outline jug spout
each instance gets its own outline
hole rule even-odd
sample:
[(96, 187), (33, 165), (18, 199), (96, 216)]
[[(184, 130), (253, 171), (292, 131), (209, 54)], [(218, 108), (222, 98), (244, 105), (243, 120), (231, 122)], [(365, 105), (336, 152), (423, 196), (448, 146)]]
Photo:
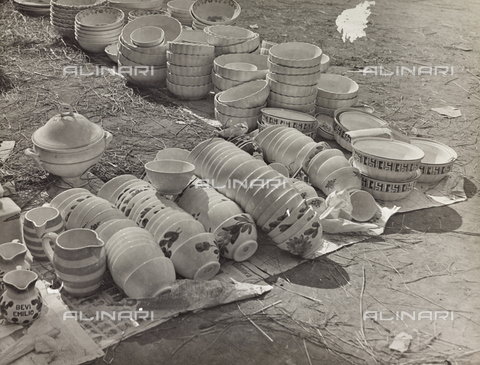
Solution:
[[(61, 219), (59, 211), (53, 207), (49, 207), (43, 206), (41, 207), (35, 208), (27, 212), (25, 219), (31, 222), (36, 235), (40, 238), (44, 235), (47, 230), (47, 225), (53, 225), (55, 229), (57, 225), (60, 226), (64, 223)], [(48, 230), (52, 230), (51, 226)]]
[(3, 272), (7, 272), (13, 270), (18, 266), (24, 267), (25, 261), (25, 257), (27, 252), (27, 248), (23, 244), (13, 241), (14, 242), (5, 243), (0, 246), (0, 268)]
[(20, 269), (16, 269), (5, 274), (3, 280), (8, 289), (11, 289), (18, 293), (20, 293), (32, 289), (35, 285), (35, 284), (38, 279), (38, 275), (32, 271)]

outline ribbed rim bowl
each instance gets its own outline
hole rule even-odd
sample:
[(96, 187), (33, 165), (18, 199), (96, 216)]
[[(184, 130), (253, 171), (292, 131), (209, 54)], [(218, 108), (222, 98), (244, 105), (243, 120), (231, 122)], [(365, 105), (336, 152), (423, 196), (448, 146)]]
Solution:
[(269, 53), (269, 60), (272, 62), (282, 66), (297, 67), (310, 67), (318, 65), (321, 63), (322, 50), (317, 46), (312, 44), (301, 42), (289, 42), (276, 45), (270, 48)]
[(203, 30), (207, 37), (208, 43), (217, 46), (223, 47), (228, 46), (232, 46), (246, 41), (255, 37), (256, 33), (253, 32), (248, 29), (236, 26), (230, 25), (215, 25), (206, 27)]
[(333, 74), (328, 74), (322, 73), (317, 83), (318, 95), (320, 97), (332, 99), (351, 99), (357, 96), (359, 89), (359, 85), (353, 80), (344, 76)]
[(81, 27), (86, 27), (84, 28), (95, 30), (109, 28), (116, 28), (119, 24), (123, 25), (124, 19), (124, 14), (121, 10), (111, 7), (96, 7), (89, 9), (83, 10), (77, 13), (75, 17), (75, 22)]
[(241, 6), (234, 0), (196, 0), (191, 6), (189, 10), (191, 15), (200, 22), (207, 25), (230, 24), (237, 19), (241, 12)]
[(250, 108), (259, 106), (264, 104), (268, 96), (270, 90), (266, 80), (257, 80), (242, 84), (227, 90), (220, 95), (218, 100), (223, 103), (234, 107), (245, 108)]
[(212, 88), (213, 83), (204, 84), (206, 85), (190, 86), (178, 85), (171, 82), (167, 79), (167, 89), (178, 97), (185, 100), (197, 100), (205, 98), (210, 92)]
[(194, 66), (190, 67), (186, 66), (180, 66), (174, 65), (168, 62), (167, 63), (167, 67), (169, 71), (173, 74), (181, 76), (200, 76), (211, 75), (212, 65), (198, 66)]

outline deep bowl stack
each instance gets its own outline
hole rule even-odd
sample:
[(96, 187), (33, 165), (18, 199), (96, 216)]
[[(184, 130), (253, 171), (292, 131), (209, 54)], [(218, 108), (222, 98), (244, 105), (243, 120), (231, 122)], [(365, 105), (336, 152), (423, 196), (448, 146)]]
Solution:
[(213, 88), (211, 73), (214, 57), (214, 47), (207, 44), (183, 42), (169, 42), (167, 54), (167, 87), (169, 91), (181, 99), (188, 100), (197, 100), (205, 98)]
[(268, 64), (269, 70), (267, 77), (271, 91), (267, 102), (269, 107), (281, 108), (295, 110), (313, 115), (315, 112), (315, 104), (317, 93), (316, 85), (320, 77), (321, 69), (322, 50), (318, 46), (306, 43), (298, 42), (289, 42), (276, 45), (269, 49)]
[(344, 76), (332, 74), (321, 74), (317, 84), (317, 94), (315, 107), (316, 113), (327, 114), (325, 115), (333, 116), (336, 109), (345, 108), (353, 106), (357, 103), (359, 87), (356, 82)]
[(78, 1), (72, 0), (52, 0), (50, 6), (50, 22), (58, 33), (65, 38), (75, 38), (75, 17), (80, 11), (88, 9), (107, 5), (107, 0), (84, 0), (82, 5), (78, 5)]
[(14, 0), (15, 9), (24, 13), (31, 16), (46, 16), (50, 14), (50, 1), (44, 0)]
[(269, 92), (268, 83), (264, 80), (255, 80), (239, 85), (217, 94), (214, 100), (215, 110), (215, 116), (217, 120), (221, 122), (223, 126), (230, 127), (239, 123), (244, 123), (248, 126), (248, 130), (251, 131), (257, 128), (257, 122), (262, 109), (265, 105)]
[(259, 52), (260, 42), (260, 38), (258, 33), (255, 33), (245, 28), (229, 25), (214, 25), (206, 27), (203, 29), (207, 36), (207, 42), (215, 47), (215, 54), (218, 56), (223, 54), (238, 53), (252, 53)]
[(194, 29), (202, 30), (206, 27), (213, 25), (234, 25), (241, 12), (241, 6), (234, 0), (197, 0), (192, 5), (189, 10), (191, 16), (193, 20), (192, 25)]
[(96, 8), (80, 11), (75, 18), (75, 38), (81, 47), (83, 49), (89, 52), (96, 53), (100, 53), (104, 51), (106, 46), (117, 41), (123, 27), (124, 21), (124, 12), (118, 9), (110, 7), (96, 7)]
[(243, 83), (259, 79), (265, 79), (268, 71), (267, 57), (265, 56), (254, 54), (231, 54), (219, 56), (214, 60), (212, 78), (215, 89), (213, 91), (218, 92), (223, 91)]
[(167, 9), (170, 15), (180, 21), (182, 25), (191, 27), (193, 19), (190, 13), (190, 7), (193, 5), (194, 1), (190, 0), (172, 0), (167, 3)]
[[(182, 26), (179, 21), (171, 17), (163, 15), (150, 15), (137, 18), (128, 23), (123, 29), (119, 38), (118, 57), (118, 65), (127, 71), (122, 73), (128, 80), (140, 86), (153, 86), (165, 83), (167, 76), (167, 58), (166, 54), (167, 48), (167, 42), (175, 41), (182, 34)], [(147, 26), (152, 26), (160, 28), (164, 31), (164, 44), (151, 47), (140, 47), (132, 41), (132, 33), (138, 29)]]

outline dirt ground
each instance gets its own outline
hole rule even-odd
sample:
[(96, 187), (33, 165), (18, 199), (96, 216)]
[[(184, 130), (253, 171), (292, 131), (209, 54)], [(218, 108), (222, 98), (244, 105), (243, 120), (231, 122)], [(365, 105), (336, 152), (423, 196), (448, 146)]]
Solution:
[[(373, 7), (365, 37), (350, 43), (343, 43), (334, 21), (343, 10), (355, 7), (359, 2), (335, 0), (329, 1), (241, 0), (242, 12), (237, 25), (244, 27), (255, 26), (262, 39), (274, 42), (303, 41), (319, 45), (332, 60), (329, 72), (346, 75), (358, 82), (361, 88), (360, 102), (373, 106), (378, 115), (410, 136), (433, 138), (454, 148), (459, 156), (455, 169), (463, 174), (468, 201), (448, 206), (395, 215), (389, 220), (384, 234), (304, 264), (268, 280), (275, 288), (264, 297), (238, 303), (243, 312), (250, 313), (281, 299), (281, 304), (251, 317), (263, 334), (232, 304), (180, 316), (136, 337), (121, 342), (94, 363), (129, 364), (415, 364), (480, 364), (480, 328), (479, 199), (478, 149), (480, 90), (480, 3), (472, 0), (378, 0)], [(25, 210), (49, 199), (45, 191), (53, 181), (24, 156), (24, 149), (31, 146), (30, 134), (57, 113), (56, 102), (69, 102), (80, 113), (114, 134), (114, 140), (101, 161), (91, 171), (104, 181), (123, 173), (143, 174), (143, 163), (152, 159), (157, 151), (165, 147), (190, 148), (213, 133), (213, 129), (186, 111), (185, 107), (213, 119), (213, 99), (187, 103), (177, 100), (164, 89), (142, 90), (126, 86), (122, 80), (112, 75), (88, 76), (63, 75), (63, 66), (79, 65), (84, 67), (86, 73), (97, 65), (112, 65), (104, 55), (89, 56), (56, 35), (46, 18), (30, 18), (15, 12), (10, 1), (0, 5), (0, 140), (16, 140), (15, 151), (0, 169), (0, 183), (14, 182), (17, 192), (12, 198)], [(363, 75), (366, 66), (383, 66), (385, 72), (395, 71), (396, 67), (447, 66), (454, 71), (446, 75)], [(419, 319), (389, 320), (397, 311), (412, 313), (439, 311), (450, 313), (447, 319), (423, 317)], [(401, 331), (413, 336), (409, 350), (402, 354), (387, 348)], [(430, 109), (450, 105), (461, 110), (462, 117), (448, 119)], [(365, 311), (382, 313), (383, 317), (362, 319)]]

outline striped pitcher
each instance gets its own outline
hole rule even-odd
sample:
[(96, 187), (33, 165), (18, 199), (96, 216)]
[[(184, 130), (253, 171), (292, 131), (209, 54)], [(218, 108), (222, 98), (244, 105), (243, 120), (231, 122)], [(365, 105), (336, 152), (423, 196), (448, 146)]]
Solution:
[(53, 207), (37, 207), (27, 212), (25, 216), (23, 228), (24, 237), (24, 241), (34, 258), (41, 261), (47, 261), (48, 259), (42, 247), (42, 236), (50, 231), (59, 234), (65, 230), (65, 225), (62, 217), (57, 209)]
[[(63, 288), (68, 294), (78, 297), (85, 297), (93, 294), (100, 289), (106, 268), (106, 254), (104, 243), (98, 236), (96, 232), (92, 230), (84, 228), (74, 228), (59, 234), (52, 232), (45, 234), (42, 240), (43, 248), (48, 258), (52, 263), (55, 269), (57, 276), (63, 283)], [(55, 245), (52, 251), (51, 244)]]

